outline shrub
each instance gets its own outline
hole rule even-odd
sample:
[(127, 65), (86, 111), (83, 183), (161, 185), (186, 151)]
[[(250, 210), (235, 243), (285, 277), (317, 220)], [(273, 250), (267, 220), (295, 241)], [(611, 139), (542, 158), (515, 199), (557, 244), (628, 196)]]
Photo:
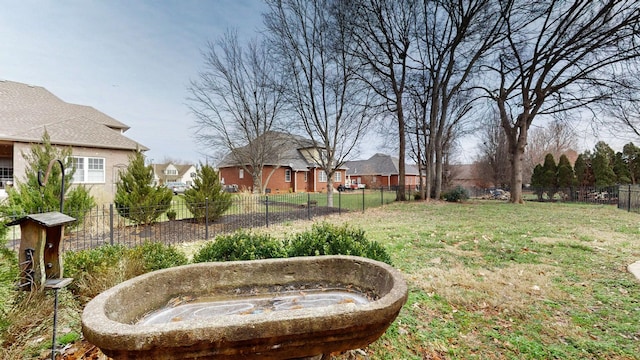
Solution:
[(105, 245), (98, 248), (73, 252), (66, 252), (64, 258), (64, 276), (74, 278), (74, 281), (70, 284), (68, 288), (80, 301), (85, 302), (102, 292), (130, 278), (134, 277), (143, 273), (142, 266), (133, 262), (129, 261), (127, 254), (129, 250), (125, 247), (121, 245)]
[(173, 246), (157, 242), (145, 242), (143, 245), (133, 248), (130, 255), (134, 260), (140, 260), (145, 271), (151, 271), (183, 265), (188, 263), (187, 257)]
[(144, 166), (144, 158), (141, 152), (137, 151), (129, 159), (130, 163), (126, 170), (120, 174), (120, 180), (117, 184), (117, 188), (114, 202), (117, 210), (120, 215), (137, 223), (146, 225), (155, 222), (159, 216), (170, 208), (173, 197), (173, 193), (171, 189), (164, 187), (151, 185), (153, 180), (153, 170), (151, 166)]
[(457, 187), (449, 191), (444, 193), (443, 196), (444, 199), (449, 202), (457, 202), (466, 200), (470, 197), (469, 196), (467, 192), (463, 187), (457, 186)]
[(177, 214), (175, 210), (171, 209), (166, 212), (167, 219), (168, 218), (170, 220), (175, 220), (177, 216)]
[[(45, 130), (42, 139), (42, 145), (32, 144), (30, 152), (21, 154), (27, 164), (24, 179), (16, 180), (16, 185), (6, 190), (8, 197), (0, 207), (0, 215), (6, 219), (29, 214), (60, 210), (60, 197), (62, 192), (64, 199), (64, 212), (78, 219), (66, 229), (78, 226), (83, 220), (85, 215), (96, 203), (85, 186), (71, 186), (72, 181), (75, 170), (72, 163), (71, 148), (57, 148), (52, 145), (48, 134)], [(65, 169), (64, 177), (65, 181), (64, 188), (62, 188), (62, 168), (57, 164), (53, 163), (44, 186), (40, 186), (38, 175), (40, 171), (45, 173), (50, 163), (55, 160), (60, 160)]]
[(209, 242), (197, 251), (193, 258), (194, 263), (213, 261), (224, 261), (249, 260), (286, 257), (286, 251), (280, 241), (273, 238), (269, 235), (256, 234), (240, 231), (230, 235), (222, 235), (217, 237), (213, 242)]
[[(193, 186), (185, 191), (184, 195), (187, 208), (193, 215), (196, 220), (203, 221), (206, 214), (211, 222), (219, 217), (232, 205), (232, 195), (224, 191), (223, 187), (219, 180), (219, 176), (213, 167), (207, 164), (205, 165), (200, 164), (197, 170), (194, 180)], [(209, 213), (205, 214), (206, 210)]]
[(327, 223), (319, 225), (315, 223), (310, 231), (299, 233), (285, 243), (288, 256), (308, 256), (331, 255), (348, 255), (361, 256), (384, 262), (391, 264), (391, 260), (385, 249), (377, 243), (368, 241), (363, 230), (359, 229), (354, 229), (346, 225), (338, 227)]

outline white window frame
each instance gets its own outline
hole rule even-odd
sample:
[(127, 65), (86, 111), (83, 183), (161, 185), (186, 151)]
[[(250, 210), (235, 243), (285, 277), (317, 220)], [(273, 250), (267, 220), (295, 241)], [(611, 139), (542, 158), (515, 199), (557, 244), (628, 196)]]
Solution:
[(336, 171), (334, 178), (335, 182), (341, 182), (342, 178), (341, 180), (341, 173), (340, 171)]
[(325, 171), (323, 170), (322, 169), (319, 173), (318, 178), (318, 182), (327, 182), (327, 176)]
[(284, 179), (285, 177), (285, 182), (291, 182), (291, 169), (285, 169), (285, 174)]
[(244, 169), (239, 169), (239, 179), (243, 179), (244, 177)]
[[(75, 170), (72, 182), (76, 184), (94, 184), (105, 183), (106, 173), (106, 159), (102, 157), (76, 156), (72, 156)], [(81, 167), (76, 165), (81, 163)]]

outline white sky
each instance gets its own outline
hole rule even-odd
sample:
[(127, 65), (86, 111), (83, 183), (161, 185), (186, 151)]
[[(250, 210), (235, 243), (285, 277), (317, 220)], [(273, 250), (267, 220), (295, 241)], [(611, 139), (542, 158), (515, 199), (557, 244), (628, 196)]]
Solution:
[[(167, 157), (196, 163), (205, 160), (206, 149), (199, 148), (193, 138), (194, 117), (187, 108), (187, 85), (203, 68), (202, 50), (208, 41), (215, 41), (229, 28), (236, 28), (242, 38), (251, 38), (262, 26), (261, 12), (266, 8), (261, 0), (164, 0), (160, 1), (120, 0), (91, 1), (87, 0), (0, 0), (0, 79), (42, 86), (66, 102), (91, 106), (130, 126), (125, 135), (151, 149), (146, 155), (157, 163)], [(471, 136), (463, 140), (458, 161), (468, 164), (474, 160), (476, 139)], [(375, 153), (380, 142), (373, 137), (364, 141), (365, 147), (357, 158), (364, 159)], [(585, 133), (579, 151), (593, 148), (594, 138)], [(621, 146), (610, 143), (615, 151), (621, 151)]]

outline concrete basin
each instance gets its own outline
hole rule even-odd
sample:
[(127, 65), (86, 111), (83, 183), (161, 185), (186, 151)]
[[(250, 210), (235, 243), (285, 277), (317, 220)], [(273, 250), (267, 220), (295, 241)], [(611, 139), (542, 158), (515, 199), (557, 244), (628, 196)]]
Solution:
[(152, 272), (124, 282), (100, 294), (87, 304), (82, 315), (83, 334), (87, 340), (101, 349), (106, 355), (115, 359), (288, 359), (305, 358), (363, 347), (378, 339), (397, 316), (407, 297), (407, 286), (400, 272), (386, 264), (365, 258), (348, 256), (320, 256), (248, 261), (200, 263)]

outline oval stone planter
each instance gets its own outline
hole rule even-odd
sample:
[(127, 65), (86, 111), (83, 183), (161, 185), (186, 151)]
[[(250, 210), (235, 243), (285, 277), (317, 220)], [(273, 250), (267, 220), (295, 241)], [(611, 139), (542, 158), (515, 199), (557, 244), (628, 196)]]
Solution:
[[(87, 304), (82, 315), (83, 334), (87, 340), (101, 349), (107, 356), (118, 359), (289, 359), (309, 357), (363, 347), (378, 339), (397, 316), (407, 297), (407, 287), (401, 273), (387, 264), (359, 257), (343, 256), (320, 256), (233, 262), (216, 262), (187, 265), (153, 272), (128, 280), (100, 294)], [(224, 311), (203, 316), (184, 317), (185, 310), (174, 310), (183, 305), (197, 308), (190, 315), (203, 313), (202, 307)], [(178, 311), (162, 318), (162, 311)], [(329, 299), (318, 300), (324, 293), (330, 294)]]

